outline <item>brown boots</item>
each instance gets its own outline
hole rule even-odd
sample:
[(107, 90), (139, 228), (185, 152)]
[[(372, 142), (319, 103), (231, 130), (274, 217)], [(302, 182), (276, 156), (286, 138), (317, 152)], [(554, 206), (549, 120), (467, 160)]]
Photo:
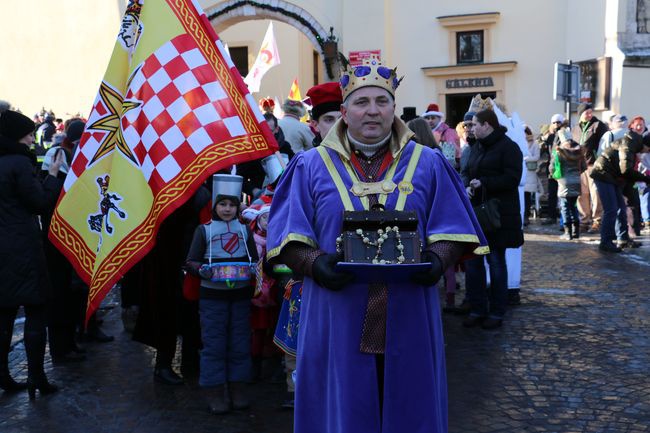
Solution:
[(226, 385), (222, 384), (215, 387), (204, 388), (203, 392), (205, 396), (206, 400), (208, 404), (208, 409), (210, 413), (219, 415), (227, 413), (230, 409), (229, 405), (226, 400), (225, 395), (225, 386)]
[(218, 415), (229, 413), (232, 403), (232, 409), (237, 410), (244, 410), (250, 408), (250, 403), (246, 396), (246, 384), (242, 382), (228, 382), (228, 389), (230, 397), (230, 401), (229, 402), (226, 396), (226, 388), (225, 384), (207, 388), (203, 390), (208, 405), (208, 409), (210, 413)]
[(246, 384), (242, 382), (229, 382), (228, 385), (233, 410), (242, 410), (250, 408), (250, 403), (246, 395)]

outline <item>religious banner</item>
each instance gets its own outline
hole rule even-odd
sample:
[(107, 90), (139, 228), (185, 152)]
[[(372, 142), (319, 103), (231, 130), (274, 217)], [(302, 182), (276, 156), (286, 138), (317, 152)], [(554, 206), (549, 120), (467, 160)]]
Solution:
[(273, 67), (280, 64), (280, 58), (278, 49), (273, 30), (273, 23), (270, 22), (255, 62), (253, 66), (247, 75), (244, 81), (248, 86), (250, 92), (259, 92), (262, 78), (266, 72)]
[(219, 170), (242, 162), (267, 156), (278, 148), (273, 136), (241, 77), (197, 2), (189, 0), (131, 0), (127, 7), (110, 61), (73, 160), (51, 223), (49, 238), (66, 255), (82, 278), (90, 286), (87, 317), (95, 310), (112, 286), (153, 247), (157, 230), (164, 219), (190, 197), (207, 177)]

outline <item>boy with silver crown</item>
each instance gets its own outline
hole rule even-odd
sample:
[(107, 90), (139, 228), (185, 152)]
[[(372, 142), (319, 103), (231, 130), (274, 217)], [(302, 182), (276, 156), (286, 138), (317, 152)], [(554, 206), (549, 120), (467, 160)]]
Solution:
[[(400, 82), (394, 69), (387, 68), (376, 59), (367, 59), (362, 65), (347, 69), (340, 80), (342, 93), (341, 118), (336, 122), (319, 147), (296, 155), (279, 181), (271, 209), (267, 243), (269, 260), (285, 263), (296, 273), (304, 275), (297, 356), (294, 433), (365, 433), (376, 432), (443, 433), (447, 431), (447, 405), (444, 348), (436, 284), (445, 268), (462, 256), (485, 253), (486, 241), (477, 222), (458, 176), (439, 150), (426, 148), (414, 141), (414, 135), (395, 114), (395, 92)], [(361, 273), (351, 275), (337, 269), (336, 241), (341, 232), (344, 211), (366, 210), (379, 203), (387, 210), (416, 212), (425, 270), (406, 274), (402, 283), (371, 282)]]
[(251, 369), (250, 352), (250, 301), (253, 295), (252, 268), (259, 258), (251, 229), (238, 220), (243, 178), (236, 175), (218, 174), (213, 176), (212, 206), (212, 221), (196, 228), (187, 259), (186, 270), (201, 277), (199, 309), (203, 347), (200, 357), (200, 370), (199, 385), (204, 389), (211, 414), (222, 414), (229, 411), (226, 395), (226, 381), (233, 409), (245, 409), (250, 406), (245, 394), (244, 385), (249, 379)]

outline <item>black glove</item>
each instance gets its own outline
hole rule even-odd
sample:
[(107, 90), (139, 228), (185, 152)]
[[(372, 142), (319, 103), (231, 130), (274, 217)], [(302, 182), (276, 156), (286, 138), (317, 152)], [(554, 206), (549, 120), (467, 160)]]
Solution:
[(315, 259), (312, 265), (312, 275), (314, 280), (317, 284), (330, 290), (337, 291), (342, 289), (346, 285), (350, 283), (354, 280), (354, 275), (346, 272), (339, 272), (335, 270), (336, 264), (343, 258), (338, 254), (324, 254)]
[(212, 273), (210, 265), (204, 264), (202, 264), (198, 271), (198, 275), (203, 279), (210, 280), (212, 277)]
[(444, 271), (442, 267), (442, 262), (436, 254), (430, 251), (424, 251), (421, 256), (421, 262), (426, 263), (430, 262), (431, 266), (428, 270), (415, 272), (410, 277), (411, 282), (420, 285), (431, 286), (437, 283), (443, 275)]

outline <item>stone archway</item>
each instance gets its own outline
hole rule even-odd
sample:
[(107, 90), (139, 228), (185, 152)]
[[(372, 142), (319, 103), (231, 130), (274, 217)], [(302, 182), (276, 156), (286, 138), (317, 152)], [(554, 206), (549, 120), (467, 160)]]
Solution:
[(337, 41), (333, 34), (333, 27), (328, 31), (305, 9), (283, 0), (227, 0), (205, 9), (206, 15), (218, 34), (227, 28), (243, 21), (270, 19), (283, 22), (292, 26), (302, 32), (319, 52), (324, 62), (326, 72), (330, 79), (338, 78), (336, 74), (338, 57)]

